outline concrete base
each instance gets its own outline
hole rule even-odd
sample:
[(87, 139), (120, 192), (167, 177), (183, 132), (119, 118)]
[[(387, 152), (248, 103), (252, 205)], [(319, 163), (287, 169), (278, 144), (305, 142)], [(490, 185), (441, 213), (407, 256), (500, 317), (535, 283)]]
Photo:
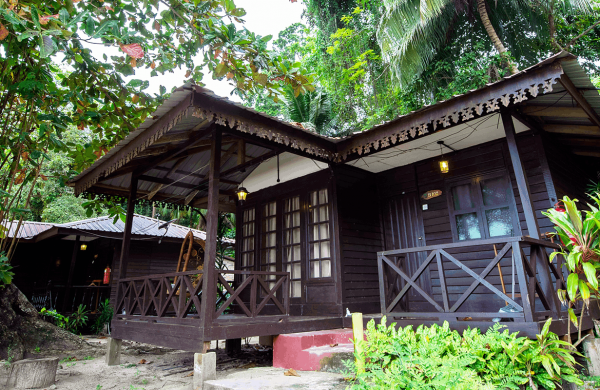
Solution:
[(109, 366), (120, 365), (121, 350), (122, 340), (118, 339), (108, 338), (107, 343), (106, 364)]
[(258, 344), (262, 346), (268, 346), (272, 347), (273, 345), (273, 341), (275, 336), (259, 336), (259, 339)]
[(194, 365), (193, 386), (193, 390), (203, 390), (207, 388), (204, 385), (206, 381), (216, 379), (216, 352), (209, 352), (204, 354), (198, 353), (194, 353)]
[(583, 342), (583, 349), (586, 356), (589, 359), (587, 363), (588, 367), (588, 371), (590, 376), (600, 376), (600, 339), (591, 338), (589, 335)]
[(297, 373), (301, 376), (285, 376), (283, 369), (267, 367), (258, 367), (233, 373), (223, 378), (216, 380), (206, 381), (203, 390), (260, 390), (264, 389), (275, 390), (301, 389), (312, 390), (344, 390), (348, 384), (343, 379), (343, 375), (320, 372), (307, 372), (301, 371)]

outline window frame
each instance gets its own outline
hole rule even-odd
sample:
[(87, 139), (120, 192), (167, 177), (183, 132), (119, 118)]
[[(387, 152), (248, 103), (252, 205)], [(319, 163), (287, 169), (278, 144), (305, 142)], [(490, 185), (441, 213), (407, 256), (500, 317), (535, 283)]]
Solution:
[[(490, 172), (469, 177), (452, 180), (447, 180), (445, 184), (447, 204), (449, 215), (449, 220), (451, 227), (453, 242), (459, 242), (474, 241), (478, 240), (511, 237), (507, 235), (490, 237), (489, 228), (485, 214), (487, 210), (504, 208), (508, 206), (511, 219), (513, 231), (513, 236), (521, 235), (520, 222), (516, 205), (516, 201), (511, 178), (509, 174), (505, 169), (500, 171)], [(502, 177), (508, 185), (509, 199), (506, 203), (488, 206), (484, 206), (481, 182)], [(475, 239), (471, 239), (459, 240), (456, 219), (457, 215), (467, 214), (476, 212), (481, 238)], [(467, 209), (455, 210), (452, 188), (463, 184), (469, 184), (473, 195), (473, 199), (475, 207)]]

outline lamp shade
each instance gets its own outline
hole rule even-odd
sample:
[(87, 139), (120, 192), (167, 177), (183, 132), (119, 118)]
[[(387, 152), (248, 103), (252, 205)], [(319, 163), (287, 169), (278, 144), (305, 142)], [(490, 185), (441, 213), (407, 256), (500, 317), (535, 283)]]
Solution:
[(85, 244), (81, 244), (80, 249), (83, 251), (87, 250), (87, 245)]
[(449, 171), (449, 162), (446, 160), (441, 160), (440, 162), (439, 160), (439, 165), (441, 173), (448, 173)]
[(248, 192), (246, 188), (244, 187), (239, 187), (237, 192), (238, 200), (241, 202), (245, 201), (248, 194)]

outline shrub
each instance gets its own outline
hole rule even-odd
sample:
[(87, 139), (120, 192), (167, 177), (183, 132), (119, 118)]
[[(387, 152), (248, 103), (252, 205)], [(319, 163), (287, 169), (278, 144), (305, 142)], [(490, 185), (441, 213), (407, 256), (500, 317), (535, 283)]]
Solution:
[(432, 390), (519, 389), (526, 384), (535, 389), (541, 388), (555, 389), (562, 379), (571, 382), (581, 384), (581, 380), (576, 375), (574, 350), (563, 348), (571, 346), (549, 331), (550, 319), (535, 341), (501, 329), (502, 325), (496, 324), (483, 334), (477, 329), (470, 329), (463, 332), (462, 336), (456, 331), (451, 331), (447, 322), (440, 326), (435, 324), (430, 327), (419, 325), (415, 331), (412, 326), (396, 329), (396, 323), (387, 326), (385, 316), (377, 326), (372, 319), (367, 326), (367, 342), (363, 341), (365, 365), (365, 373), (357, 373), (354, 360), (345, 362), (356, 378), (350, 389), (415, 389)]
[(110, 301), (111, 300), (107, 299), (100, 304), (99, 310), (98, 310), (100, 314), (92, 326), (92, 331), (96, 334), (100, 333), (106, 323), (110, 323), (112, 319), (114, 312), (113, 308), (110, 305)]
[(87, 316), (88, 312), (84, 305), (79, 305), (78, 309), (73, 313), (69, 316), (65, 316), (59, 313), (55, 310), (47, 310), (46, 308), (42, 308), (40, 312), (41, 315), (51, 318), (53, 323), (57, 326), (66, 330), (72, 333), (77, 333), (81, 327), (85, 326), (87, 322), (88, 317)]
[(6, 256), (4, 252), (0, 252), (0, 287), (11, 284), (14, 273), (10, 271), (14, 268), (9, 264), (9, 260)]

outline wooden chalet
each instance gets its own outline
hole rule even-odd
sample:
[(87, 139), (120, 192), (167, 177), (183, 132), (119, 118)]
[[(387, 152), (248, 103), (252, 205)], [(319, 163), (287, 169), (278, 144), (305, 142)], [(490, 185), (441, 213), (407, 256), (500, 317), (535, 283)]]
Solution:
[[(94, 313), (105, 299), (110, 299), (113, 306), (115, 304), (121, 246), (125, 224), (119, 220), (113, 223), (113, 218), (104, 216), (60, 224), (28, 221), (24, 221), (17, 230), (18, 222), (14, 221), (9, 225), (8, 236), (19, 240), (12, 261), (15, 273), (14, 282), (39, 311), (44, 308), (66, 314), (74, 312), (81, 303), (89, 310)], [(196, 240), (203, 243), (206, 238), (205, 232), (141, 215), (134, 214), (128, 268), (130, 276), (142, 277), (150, 274), (176, 272), (181, 250), (186, 235), (191, 232)], [(225, 268), (234, 269), (233, 261), (225, 259)], [(223, 244), (230, 247), (235, 244), (234, 240), (225, 239)], [(107, 267), (111, 270), (104, 275)]]
[[(211, 340), (349, 327), (348, 311), (390, 317), (401, 325), (448, 321), (453, 328), (479, 327), (485, 330), (496, 321), (532, 337), (548, 317), (553, 317), (553, 331), (565, 334), (567, 318), (555, 291), (564, 287), (563, 258), (549, 265), (548, 253), (559, 248), (544, 234), (553, 231), (552, 223), (540, 213), (554, 205), (564, 194), (585, 200), (585, 184), (598, 175), (600, 150), (600, 95), (574, 56), (562, 52), (526, 70), (485, 87), (421, 109), (370, 129), (344, 138), (325, 137), (256, 112), (190, 84), (180, 88), (144, 124), (71, 182), (77, 192), (128, 197), (128, 218), (122, 246), (113, 337), (196, 351)], [(131, 214), (134, 203), (148, 199), (208, 209), (205, 266), (202, 275), (195, 271), (136, 277), (130, 273)], [(237, 213), (236, 271), (215, 270), (216, 226), (219, 211)], [(241, 185), (250, 191), (245, 202), (237, 202), (236, 191)], [(591, 305), (593, 312), (584, 314), (583, 328), (590, 328), (596, 305)], [(234, 282), (225, 281), (225, 274), (235, 274)], [(444, 174), (439, 167), (443, 160), (448, 171)]]

